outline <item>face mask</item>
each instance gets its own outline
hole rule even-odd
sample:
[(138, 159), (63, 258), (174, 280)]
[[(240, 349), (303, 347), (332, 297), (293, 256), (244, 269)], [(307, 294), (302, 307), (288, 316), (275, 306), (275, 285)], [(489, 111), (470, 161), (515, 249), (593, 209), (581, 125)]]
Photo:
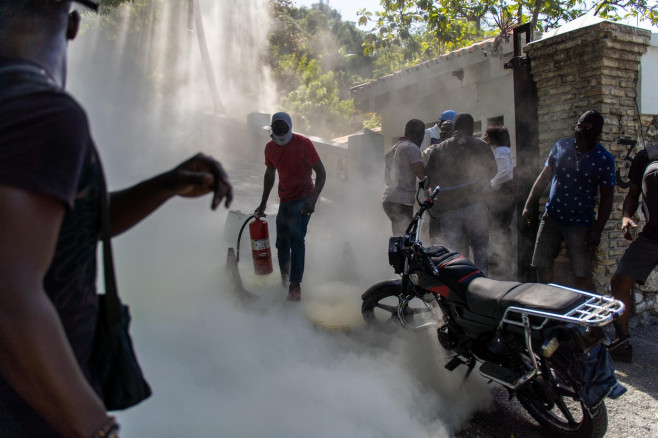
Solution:
[(271, 134), (270, 136), (274, 142), (281, 146), (288, 144), (292, 139), (292, 130), (289, 121), (280, 119), (273, 122), (271, 128)]
[(579, 143), (586, 144), (590, 144), (595, 143), (598, 136), (593, 128), (589, 128), (587, 129), (579, 127), (574, 128), (574, 136), (578, 144)]
[(270, 136), (275, 143), (281, 146), (283, 146), (289, 143), (292, 139), (292, 135), (293, 135), (291, 131), (287, 131), (289, 132), (283, 135), (278, 135), (278, 136), (273, 133)]

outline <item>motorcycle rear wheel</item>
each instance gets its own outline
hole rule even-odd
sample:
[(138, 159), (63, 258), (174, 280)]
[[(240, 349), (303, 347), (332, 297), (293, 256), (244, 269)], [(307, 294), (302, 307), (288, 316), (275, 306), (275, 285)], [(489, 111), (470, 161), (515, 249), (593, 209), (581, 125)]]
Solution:
[(518, 390), (517, 397), (528, 413), (542, 426), (553, 431), (561, 437), (581, 438), (600, 438), (604, 436), (607, 430), (608, 417), (604, 401), (592, 409), (588, 410), (579, 399), (566, 373), (556, 367), (550, 366), (550, 375), (548, 379), (543, 376), (538, 376)]

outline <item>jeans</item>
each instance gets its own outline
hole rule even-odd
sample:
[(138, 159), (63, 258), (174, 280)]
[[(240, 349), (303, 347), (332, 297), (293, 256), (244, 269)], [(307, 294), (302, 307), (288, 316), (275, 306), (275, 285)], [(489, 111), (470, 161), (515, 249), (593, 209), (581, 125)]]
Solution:
[(307, 227), (311, 216), (300, 213), (306, 201), (306, 198), (298, 200), (280, 203), (279, 211), (276, 218), (276, 228), (277, 234), (276, 241), (276, 245), (280, 270), (282, 275), (289, 274), (290, 283), (301, 283), (304, 271), (305, 249), (305, 238), (307, 231)]
[(489, 240), (488, 217), (488, 210), (484, 202), (478, 202), (465, 207), (440, 213), (441, 235), (445, 246), (462, 254), (467, 257), (469, 253), (469, 244), (473, 251), (474, 263), (482, 272), (486, 276), (488, 272), (488, 250)]

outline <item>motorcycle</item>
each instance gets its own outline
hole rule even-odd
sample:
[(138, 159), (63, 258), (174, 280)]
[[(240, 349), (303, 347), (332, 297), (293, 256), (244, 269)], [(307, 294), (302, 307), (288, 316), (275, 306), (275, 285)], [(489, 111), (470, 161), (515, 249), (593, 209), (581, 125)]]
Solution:
[(369, 325), (379, 326), (397, 320), (405, 329), (418, 330), (436, 326), (439, 344), (450, 354), (446, 369), (452, 371), (461, 365), (466, 367), (465, 380), (478, 363), (481, 376), (503, 386), (541, 426), (562, 437), (602, 437), (606, 433), (608, 418), (604, 399), (620, 397), (626, 390), (615, 378), (613, 365), (605, 343), (606, 338), (603, 328), (624, 312), (624, 304), (612, 298), (552, 284), (524, 283), (489, 279), (470, 261), (461, 254), (439, 245), (424, 247), (419, 239), (423, 216), (431, 208), (440, 189), (438, 185), (422, 202), (419, 194), (427, 190), (427, 177), (419, 185), (416, 199), (420, 207), (403, 236), (390, 238), (388, 250), (389, 263), (401, 278), (375, 284), (362, 294), (362, 316)]

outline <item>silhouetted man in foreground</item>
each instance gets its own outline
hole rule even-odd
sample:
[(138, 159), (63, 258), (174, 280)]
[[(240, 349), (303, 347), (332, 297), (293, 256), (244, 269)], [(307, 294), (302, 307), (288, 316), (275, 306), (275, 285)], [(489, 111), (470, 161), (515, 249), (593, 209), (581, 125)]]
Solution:
[[(97, 318), (96, 271), (96, 250), (101, 228), (101, 200), (105, 193), (101, 166), (90, 132), (85, 112), (65, 90), (67, 43), (75, 38), (81, 22), (78, 12), (69, 13), (71, 2), (48, 0), (3, 0), (0, 4), (0, 397), (0, 437), (116, 437), (118, 427), (113, 417), (108, 416), (99, 394), (98, 381), (88, 364), (93, 345)], [(109, 224), (112, 235), (120, 234), (135, 225), (173, 196), (195, 197), (213, 192), (212, 209), (216, 208), (225, 198), (227, 207), (232, 200), (232, 188), (219, 162), (200, 153), (171, 170), (130, 188), (110, 194)]]

